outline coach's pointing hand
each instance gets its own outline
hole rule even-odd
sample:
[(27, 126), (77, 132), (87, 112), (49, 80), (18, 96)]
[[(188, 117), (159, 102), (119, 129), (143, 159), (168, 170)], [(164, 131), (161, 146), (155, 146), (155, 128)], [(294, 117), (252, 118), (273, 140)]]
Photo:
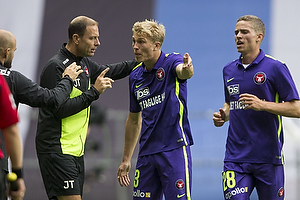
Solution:
[(106, 77), (104, 77), (105, 75), (109, 70), (109, 68), (104, 69), (101, 73), (97, 78), (95, 82), (94, 86), (98, 91), (101, 95), (107, 88), (112, 88), (112, 83), (115, 81), (110, 78)]

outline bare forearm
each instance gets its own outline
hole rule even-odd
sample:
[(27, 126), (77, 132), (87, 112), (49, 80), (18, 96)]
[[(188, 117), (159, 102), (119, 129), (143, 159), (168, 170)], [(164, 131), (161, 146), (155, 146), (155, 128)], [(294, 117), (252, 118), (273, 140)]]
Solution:
[(137, 142), (139, 137), (141, 127), (141, 123), (142, 122), (138, 121), (133, 122), (132, 120), (128, 119), (127, 119), (125, 127), (125, 143), (124, 147), (123, 156), (122, 162), (128, 162), (130, 161), (132, 156)]
[(123, 158), (122, 160), (123, 162), (127, 162), (130, 161), (134, 151), (139, 135), (139, 131), (135, 130), (128, 130), (126, 131), (125, 132), (125, 142), (123, 154)]
[(277, 115), (279, 115), (287, 117), (292, 117), (299, 118), (300, 116), (300, 101), (298, 100), (292, 100), (288, 102), (279, 103), (266, 101), (260, 99), (256, 96), (251, 94), (245, 93), (240, 95), (240, 97), (239, 101), (240, 101), (242, 106), (245, 106), (244, 110), (248, 109), (252, 109), (256, 111), (264, 111)]
[(17, 125), (15, 124), (13, 125), (8, 127), (4, 129), (3, 130), (6, 146), (8, 154), (10, 157), (13, 169), (19, 169), (23, 167), (23, 154), (21, 138), (19, 134)]
[(298, 100), (293, 100), (295, 101), (281, 103), (269, 102), (263, 102), (262, 110), (265, 111), (269, 112), (276, 115), (279, 115), (287, 117), (300, 118), (300, 101)]

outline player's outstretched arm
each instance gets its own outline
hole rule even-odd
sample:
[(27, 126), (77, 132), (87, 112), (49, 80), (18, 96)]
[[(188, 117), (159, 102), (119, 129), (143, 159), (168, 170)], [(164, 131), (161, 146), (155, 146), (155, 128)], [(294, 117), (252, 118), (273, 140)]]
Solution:
[(192, 61), (192, 59), (189, 55), (188, 53), (185, 53), (183, 57), (183, 63), (178, 65), (176, 68), (176, 71), (178, 78), (184, 80), (184, 79), (188, 79), (192, 77), (194, 73)]

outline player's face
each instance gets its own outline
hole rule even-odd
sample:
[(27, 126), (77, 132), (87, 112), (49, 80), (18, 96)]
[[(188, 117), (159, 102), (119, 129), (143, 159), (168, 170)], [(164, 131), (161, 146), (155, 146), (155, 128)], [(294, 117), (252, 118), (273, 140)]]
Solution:
[(151, 42), (148, 38), (142, 35), (133, 34), (132, 41), (132, 45), (135, 56), (136, 61), (139, 62), (150, 62), (155, 59), (154, 55), (154, 52), (156, 48), (156, 45)]
[(235, 28), (235, 40), (238, 53), (239, 52), (243, 55), (245, 55), (253, 52), (259, 48), (258, 38), (259, 36), (255, 31), (252, 25), (252, 22), (248, 21), (238, 21)]
[(7, 58), (3, 65), (5, 66), (3, 67), (10, 68), (12, 67), (12, 61), (14, 57), (14, 52), (15, 52), (17, 48), (16, 47), (16, 40), (15, 37), (13, 43), (12, 47), (9, 48), (9, 53)]
[(80, 36), (77, 49), (78, 51), (78, 55), (76, 56), (85, 57), (90, 57), (94, 56), (95, 52), (97, 48), (100, 44), (99, 37), (99, 33), (98, 26), (96, 25), (92, 26), (87, 26), (84, 34), (81, 38)]

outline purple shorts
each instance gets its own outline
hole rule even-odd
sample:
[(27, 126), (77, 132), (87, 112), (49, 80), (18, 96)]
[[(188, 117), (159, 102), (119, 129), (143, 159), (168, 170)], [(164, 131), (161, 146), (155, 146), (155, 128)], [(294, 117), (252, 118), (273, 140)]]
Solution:
[(181, 200), (190, 200), (191, 198), (192, 168), (191, 155), (189, 146), (183, 146), (183, 147), (166, 152), (163, 152), (155, 154), (138, 157), (135, 174), (134, 184), (133, 199), (136, 200), (146, 199), (149, 200), (161, 200), (164, 193), (165, 200), (172, 200), (176, 199)]
[(237, 163), (225, 162), (224, 166), (224, 170), (222, 173), (224, 198), (229, 200), (249, 200), (252, 192), (255, 187), (260, 200), (284, 200), (284, 169), (283, 165), (263, 164)]

